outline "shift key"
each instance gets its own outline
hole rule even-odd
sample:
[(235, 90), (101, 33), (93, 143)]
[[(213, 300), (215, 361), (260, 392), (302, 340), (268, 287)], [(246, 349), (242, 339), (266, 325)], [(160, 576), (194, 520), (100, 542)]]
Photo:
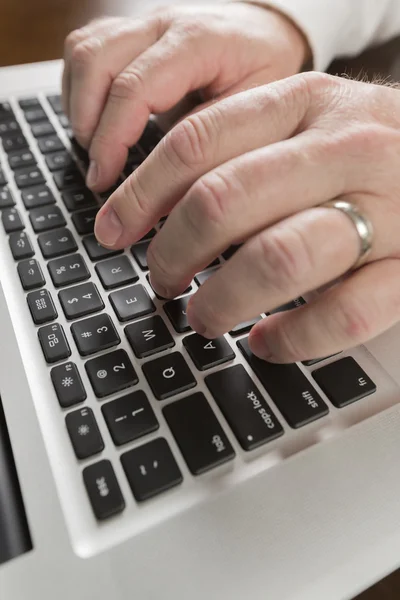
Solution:
[(298, 428), (326, 415), (329, 411), (328, 407), (296, 364), (274, 364), (260, 359), (253, 354), (249, 347), (248, 338), (238, 341), (238, 346), (275, 404), (291, 427)]

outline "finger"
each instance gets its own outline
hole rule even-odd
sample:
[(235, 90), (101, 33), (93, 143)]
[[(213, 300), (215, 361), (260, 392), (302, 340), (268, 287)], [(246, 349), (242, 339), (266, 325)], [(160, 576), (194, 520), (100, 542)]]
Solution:
[[(267, 312), (340, 276), (354, 264), (359, 254), (359, 239), (355, 229), (349, 218), (339, 211), (321, 207), (317, 207), (294, 215), (267, 229), (250, 240), (206, 282), (193, 297), (187, 310), (188, 321), (196, 332), (206, 337), (215, 338), (230, 330), (239, 323), (250, 319), (262, 312)], [(329, 244), (325, 243), (329, 231)]]
[(400, 259), (385, 259), (368, 264), (340, 284), (328, 290), (309, 304), (285, 313), (280, 313), (268, 317), (254, 327), (249, 338), (250, 349), (258, 356), (272, 362), (292, 362), (311, 359), (329, 355), (362, 344), (393, 326), (400, 318)]
[(91, 143), (89, 154), (91, 159), (97, 165), (97, 179), (92, 189), (102, 189), (110, 186), (124, 165), (129, 147), (140, 137), (144, 124), (151, 113), (161, 113), (167, 111), (188, 93), (217, 78), (219, 67), (217, 61), (210, 62), (211, 47), (207, 43), (206, 33), (203, 38), (195, 37), (181, 41), (177, 31), (170, 29), (159, 42), (148, 49), (128, 66), (113, 82), (105, 109)]
[(88, 147), (101, 115), (113, 80), (131, 61), (148, 47), (155, 43), (164, 31), (160, 26), (160, 21), (156, 19), (146, 20), (126, 20), (114, 19), (96, 24), (82, 40), (82, 32), (73, 32), (67, 39), (66, 43), (71, 75), (69, 107), (72, 127), (79, 142), (86, 147)]
[[(273, 143), (290, 136), (295, 132), (307, 110), (309, 100), (307, 90), (300, 79), (293, 79), (260, 89), (249, 91), (227, 99), (181, 123), (168, 134), (145, 161), (110, 198), (98, 215), (96, 223), (96, 234), (103, 245), (111, 247), (124, 247), (135, 241), (153, 226), (160, 216), (168, 214), (176, 202), (180, 200), (197, 179), (217, 166), (258, 147)], [(123, 226), (122, 230), (113, 229), (107, 217), (114, 213), (113, 221), (119, 220)], [(266, 126), (259, 126), (267, 121)]]

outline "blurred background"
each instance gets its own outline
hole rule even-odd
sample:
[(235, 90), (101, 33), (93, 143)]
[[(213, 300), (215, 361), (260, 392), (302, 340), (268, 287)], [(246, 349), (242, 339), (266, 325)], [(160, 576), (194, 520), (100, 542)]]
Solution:
[[(0, 66), (3, 66), (61, 58), (63, 53), (63, 42), (66, 35), (71, 31), (85, 24), (91, 19), (103, 16), (137, 16), (162, 5), (190, 2), (190, 0), (0, 0)], [(346, 73), (353, 76), (364, 74), (369, 77), (382, 76), (400, 82), (400, 37), (383, 46), (369, 50), (359, 57), (350, 61), (336, 61), (330, 68), (330, 72), (334, 74)], [(400, 596), (400, 571), (398, 571), (359, 596), (355, 600), (398, 600)], [(198, 5), (205, 0), (197, 0)]]

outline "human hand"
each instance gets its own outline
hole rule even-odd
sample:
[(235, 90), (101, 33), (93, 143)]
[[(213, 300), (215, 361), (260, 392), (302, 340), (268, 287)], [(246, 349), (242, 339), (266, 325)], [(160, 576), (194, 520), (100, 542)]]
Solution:
[[(400, 90), (310, 72), (235, 95), (187, 118), (170, 131), (144, 163), (116, 191), (98, 213), (95, 232), (101, 243), (119, 249), (137, 241), (161, 216), (170, 212), (168, 219), (149, 247), (148, 260), (153, 286), (164, 297), (180, 295), (194, 276), (230, 245), (244, 240), (244, 244), (192, 297), (186, 313), (195, 331), (209, 338), (218, 337), (238, 323), (274, 309), (296, 297), (336, 281), (306, 306), (266, 317), (253, 328), (248, 341), (255, 354), (270, 361), (289, 362), (323, 356), (362, 343), (393, 325), (400, 317)], [(336, 197), (356, 204), (374, 227), (373, 247), (365, 266), (341, 278), (356, 263), (361, 244), (352, 221), (340, 211), (318, 205)]]
[(162, 113), (172, 108), (190, 91), (201, 89), (205, 101), (214, 101), (220, 97), (297, 73), (306, 59), (308, 48), (303, 36), (289, 20), (273, 10), (246, 3), (232, 3), (215, 6), (158, 8), (152, 15), (138, 19), (116, 18), (96, 21), (70, 34), (65, 42), (65, 66), (63, 78), (63, 103), (77, 139), (89, 152), (92, 164), (88, 177), (88, 185), (98, 192), (112, 186), (125, 164), (128, 148), (138, 141), (151, 113)]

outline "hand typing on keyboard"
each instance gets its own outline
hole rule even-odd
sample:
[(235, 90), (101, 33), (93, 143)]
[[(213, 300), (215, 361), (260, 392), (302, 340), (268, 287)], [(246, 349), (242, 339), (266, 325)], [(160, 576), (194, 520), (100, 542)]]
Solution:
[[(141, 164), (109, 198), (96, 217), (95, 234), (99, 242), (113, 252), (139, 241), (166, 213), (169, 217), (148, 245), (147, 260), (153, 288), (160, 297), (172, 298), (183, 293), (194, 277), (228, 247), (242, 242), (242, 246), (219, 268), (212, 272), (189, 301), (185, 315), (188, 325), (204, 337), (215, 338), (262, 313), (273, 311), (293, 298), (335, 282), (308, 304), (274, 314), (254, 325), (248, 342), (255, 355), (273, 362), (291, 362), (325, 356), (359, 344), (384, 331), (399, 319), (400, 268), (398, 162), (400, 146), (400, 92), (396, 89), (312, 73), (294, 74), (307, 56), (307, 44), (293, 26), (275, 12), (244, 4), (209, 9), (173, 9), (148, 19), (124, 23), (117, 21), (98, 22), (72, 34), (67, 41), (63, 99), (77, 137), (88, 147), (91, 160), (87, 183), (98, 191), (111, 184), (126, 159), (128, 148), (138, 140), (149, 114), (166, 111), (191, 90), (201, 88), (209, 102), (179, 122)], [(282, 34), (289, 44), (272, 69), (269, 35), (279, 21), (273, 40), (282, 51)], [(292, 75), (277, 82), (269, 81)]]

